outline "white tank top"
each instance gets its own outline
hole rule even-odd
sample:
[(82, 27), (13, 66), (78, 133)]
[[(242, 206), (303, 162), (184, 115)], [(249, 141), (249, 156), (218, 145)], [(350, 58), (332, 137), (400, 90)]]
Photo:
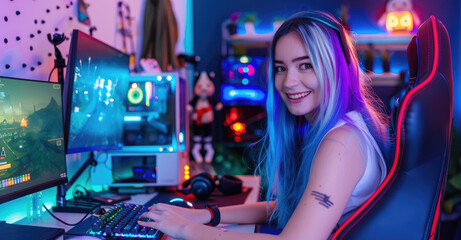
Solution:
[[(381, 151), (376, 141), (370, 132), (361, 114), (356, 111), (351, 111), (345, 115), (350, 118), (355, 126), (359, 129), (366, 146), (363, 150), (364, 151), (363, 156), (365, 156), (366, 164), (364, 174), (355, 187), (344, 211), (343, 215), (361, 206), (375, 191), (385, 178), (387, 173), (385, 161)], [(346, 121), (340, 120), (330, 131), (347, 123)]]

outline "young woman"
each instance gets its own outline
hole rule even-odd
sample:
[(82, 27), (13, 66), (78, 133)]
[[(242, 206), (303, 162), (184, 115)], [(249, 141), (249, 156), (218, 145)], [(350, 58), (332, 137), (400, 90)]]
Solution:
[[(153, 219), (153, 222), (139, 222), (140, 225), (155, 228), (174, 238), (187, 239), (327, 239), (342, 218), (365, 202), (379, 186), (387, 172), (382, 152), (387, 142), (386, 119), (385, 115), (379, 112), (377, 106), (381, 106), (370, 90), (369, 81), (359, 67), (359, 62), (352, 44), (342, 25), (334, 18), (322, 12), (300, 12), (287, 19), (274, 35), (270, 52), (270, 58), (267, 106), (267, 132), (262, 141), (264, 148), (261, 155), (260, 172), (267, 182), (268, 191), (266, 201), (262, 202), (212, 209), (185, 209), (164, 204), (157, 204), (140, 217)], [(230, 232), (203, 224), (216, 223), (217, 210), (220, 212), (220, 222), (245, 224), (275, 221), (282, 230), (281, 235), (254, 234)]]

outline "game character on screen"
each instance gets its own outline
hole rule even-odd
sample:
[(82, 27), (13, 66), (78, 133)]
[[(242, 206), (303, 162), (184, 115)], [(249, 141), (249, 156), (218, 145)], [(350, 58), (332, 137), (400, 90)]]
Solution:
[[(335, 230), (336, 226), (341, 223), (373, 194), (384, 179), (387, 171), (383, 155), (387, 150), (389, 139), (386, 127), (387, 115), (379, 110), (384, 105), (375, 96), (370, 85), (370, 80), (360, 67), (356, 51), (348, 33), (336, 18), (326, 13), (314, 11), (299, 12), (288, 18), (274, 34), (269, 54), (268, 81), (268, 91), (266, 104), (267, 118), (267, 132), (257, 145), (262, 146), (259, 160), (256, 165), (267, 190), (265, 201), (248, 204), (220, 207), (209, 206), (204, 209), (187, 209), (161, 204), (150, 207), (149, 212), (142, 214), (139, 218), (149, 218), (155, 220), (150, 222), (139, 222), (140, 225), (155, 228), (174, 238), (189, 239), (328, 239)], [(212, 227), (220, 223), (237, 224), (250, 224), (273, 222), (282, 230), (279, 235), (234, 232)]]

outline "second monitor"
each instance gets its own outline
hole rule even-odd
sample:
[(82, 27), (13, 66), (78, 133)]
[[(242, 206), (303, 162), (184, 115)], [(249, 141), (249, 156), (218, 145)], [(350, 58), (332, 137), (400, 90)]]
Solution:
[(124, 105), (125, 94), (128, 86), (127, 80), (129, 76), (129, 56), (110, 46), (78, 30), (74, 29), (69, 54), (69, 60), (65, 85), (65, 96), (64, 100), (66, 113), (65, 119), (66, 127), (67, 153), (73, 153), (117, 149), (122, 147), (123, 116), (125, 112)]

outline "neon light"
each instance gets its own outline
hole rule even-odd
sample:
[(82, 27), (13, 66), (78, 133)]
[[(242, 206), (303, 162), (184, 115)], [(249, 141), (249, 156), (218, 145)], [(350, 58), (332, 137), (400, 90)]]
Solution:
[(167, 80), (170, 81), (172, 80), (172, 78), (169, 74), (169, 76), (167, 76)]
[(238, 118), (238, 113), (236, 108), (235, 107), (231, 108), (231, 110), (230, 117), (231, 121), (236, 121)]
[(245, 124), (240, 122), (235, 122), (237, 123), (232, 124), (230, 128), (232, 129), (237, 136), (242, 135), (240, 134), (245, 133), (246, 129), (246, 125)]
[(390, 15), (387, 17), (386, 26), (387, 31), (391, 32), (393, 29), (394, 28), (398, 25), (399, 22), (396, 16)]
[(162, 76), (157, 76), (157, 80), (160, 81), (162, 80)]
[(141, 116), (125, 116), (124, 119), (125, 122), (137, 122), (141, 121)]
[(256, 87), (247, 86), (241, 87), (223, 84), (222, 87), (222, 97), (224, 102), (228, 101), (241, 100), (264, 101), (266, 95), (265, 94), (262, 90)]
[(410, 16), (403, 16), (400, 20), (400, 24), (405, 27), (411, 26), (412, 22), (412, 20)]
[(150, 99), (152, 99), (152, 82), (146, 82), (145, 85), (146, 99), (145, 103), (147, 108), (148, 107), (150, 106)]
[(239, 73), (244, 73), (243, 67), (239, 67), (238, 70)]
[(178, 138), (179, 136), (179, 140), (181, 144), (184, 140), (184, 133), (180, 132)]
[(137, 87), (135, 88), (130, 88), (128, 91), (128, 99), (131, 104), (137, 104), (141, 103), (141, 102), (143, 98), (143, 93), (141, 89)]
[(248, 74), (249, 76), (253, 76), (255, 73), (255, 69), (252, 64), (250, 64), (246, 67), (248, 67)]
[(170, 203), (175, 202), (184, 202), (184, 199), (180, 198), (174, 198), (169, 201)]
[(243, 78), (245, 79), (242, 79), (242, 84), (244, 85), (248, 85), (249, 84), (249, 80), (247, 78)]
[(173, 152), (173, 147), (169, 147), (168, 150), (171, 152)]
[(243, 71), (244, 73), (248, 73), (249, 70), (248, 67), (243, 67)]
[(396, 11), (394, 12), (389, 12), (386, 18), (386, 29), (388, 32), (405, 31), (411, 31), (413, 28), (413, 17), (411, 13), (407, 11)]
[(249, 62), (249, 58), (247, 56), (244, 56), (240, 57), (240, 62), (243, 63), (248, 63)]

